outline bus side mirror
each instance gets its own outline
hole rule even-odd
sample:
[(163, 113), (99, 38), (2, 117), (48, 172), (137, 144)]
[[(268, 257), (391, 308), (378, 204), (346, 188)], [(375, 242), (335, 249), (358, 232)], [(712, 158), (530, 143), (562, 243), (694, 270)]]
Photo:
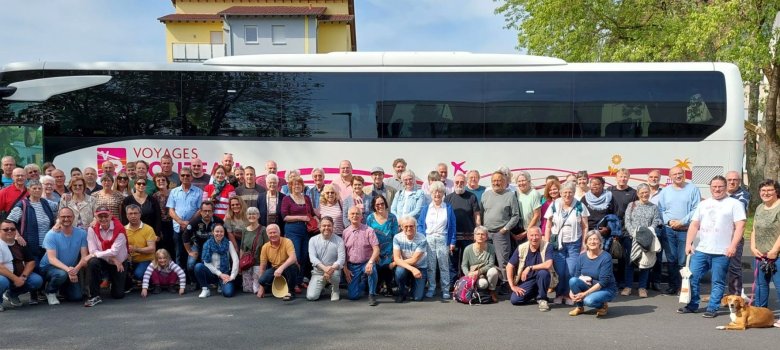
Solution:
[(12, 86), (7, 86), (9, 87), (0, 87), (0, 98), (8, 97), (12, 95), (16, 92), (17, 88)]

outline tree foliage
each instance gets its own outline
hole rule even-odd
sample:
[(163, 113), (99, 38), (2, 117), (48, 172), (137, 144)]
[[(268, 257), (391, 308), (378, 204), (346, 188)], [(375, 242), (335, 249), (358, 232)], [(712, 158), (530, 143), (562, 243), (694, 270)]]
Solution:
[[(504, 16), (508, 27), (518, 30), (518, 46), (527, 49), (530, 54), (552, 56), (572, 62), (610, 62), (715, 61), (732, 62), (739, 66), (744, 81), (755, 90), (764, 76), (768, 82), (762, 103), (751, 100), (748, 105), (756, 110), (763, 105), (763, 119), (761, 125), (756, 125), (756, 119), (751, 116), (747, 129), (748, 146), (754, 144), (757, 149), (748, 149), (748, 170), (753, 173), (750, 180), (755, 184), (763, 177), (777, 179), (780, 172), (780, 143), (777, 125), (780, 91), (780, 56), (773, 54), (780, 49), (778, 34), (772, 27), (780, 6), (780, 0), (635, 0), (629, 1), (609, 0), (572, 1), (552, 0), (495, 0), (499, 5), (495, 12)], [(755, 100), (758, 94), (749, 94)]]

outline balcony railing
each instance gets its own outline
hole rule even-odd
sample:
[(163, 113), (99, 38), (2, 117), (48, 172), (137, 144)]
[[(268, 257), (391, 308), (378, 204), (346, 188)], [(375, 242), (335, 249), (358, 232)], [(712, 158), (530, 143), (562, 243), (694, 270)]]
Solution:
[(199, 43), (172, 43), (173, 62), (202, 62), (211, 58), (221, 57), (225, 56), (225, 44)]

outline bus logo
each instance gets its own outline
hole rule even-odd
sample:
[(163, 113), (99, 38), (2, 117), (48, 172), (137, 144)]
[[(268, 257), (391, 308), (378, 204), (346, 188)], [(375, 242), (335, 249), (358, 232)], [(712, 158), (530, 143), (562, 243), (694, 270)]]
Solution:
[(110, 161), (114, 164), (116, 173), (117, 172), (124, 170), (124, 166), (127, 161), (127, 152), (125, 148), (102, 148), (98, 147), (97, 150), (97, 166), (98, 172), (102, 177), (102, 169), (101, 164), (106, 161)]

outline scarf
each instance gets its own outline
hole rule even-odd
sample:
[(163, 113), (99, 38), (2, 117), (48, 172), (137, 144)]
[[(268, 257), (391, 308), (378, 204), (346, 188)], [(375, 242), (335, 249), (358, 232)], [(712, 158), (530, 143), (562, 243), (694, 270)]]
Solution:
[(585, 198), (588, 205), (593, 208), (597, 210), (606, 210), (612, 199), (612, 195), (611, 191), (603, 191), (600, 197), (594, 196), (590, 191), (585, 194)]
[(224, 188), (227, 184), (227, 183), (226, 179), (221, 182), (215, 181), (214, 184), (214, 191), (211, 196), (213, 201), (217, 203), (219, 196)]
[(202, 260), (205, 263), (210, 263), (213, 255), (215, 253), (219, 255), (219, 268), (220, 272), (230, 275), (230, 255), (229, 251), (230, 243), (226, 237), (222, 239), (219, 244), (212, 236), (205, 244), (203, 249)]

